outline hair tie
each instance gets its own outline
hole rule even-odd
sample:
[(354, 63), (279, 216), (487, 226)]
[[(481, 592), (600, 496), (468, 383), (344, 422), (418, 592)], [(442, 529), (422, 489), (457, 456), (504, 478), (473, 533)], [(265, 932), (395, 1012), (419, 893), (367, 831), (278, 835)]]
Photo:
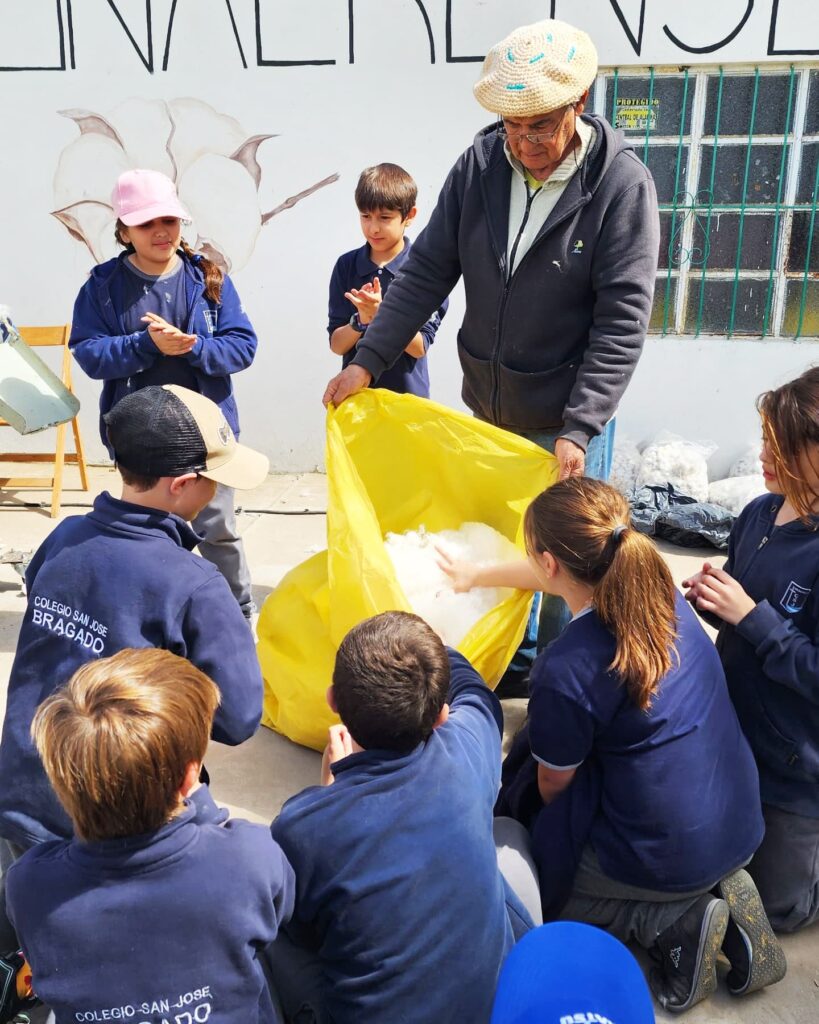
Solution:
[(615, 544), (619, 543), (624, 533), (627, 531), (628, 527), (626, 524), (618, 524), (612, 531), (611, 535), (612, 539)]

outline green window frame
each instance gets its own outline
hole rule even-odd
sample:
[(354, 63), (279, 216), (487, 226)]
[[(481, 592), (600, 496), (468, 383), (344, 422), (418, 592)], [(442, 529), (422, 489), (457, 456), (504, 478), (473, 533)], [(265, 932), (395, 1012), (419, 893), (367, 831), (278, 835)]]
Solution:
[(654, 174), (659, 196), (662, 239), (650, 333), (665, 335), (819, 340), (819, 224), (816, 217), (819, 188), (819, 71), (815, 66), (777, 65), (758, 67), (737, 65), (666, 69), (653, 67), (604, 70), (598, 77), (591, 105), (622, 130)]

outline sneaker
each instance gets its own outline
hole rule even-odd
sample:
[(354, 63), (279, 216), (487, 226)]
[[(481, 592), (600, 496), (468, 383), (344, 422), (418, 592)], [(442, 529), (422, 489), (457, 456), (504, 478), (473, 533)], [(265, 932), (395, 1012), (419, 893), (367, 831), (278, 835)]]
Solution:
[(676, 1013), (684, 1012), (712, 993), (717, 988), (716, 962), (725, 934), (729, 919), (728, 904), (723, 900), (706, 893), (674, 924), (660, 934), (651, 952), (659, 967), (650, 974), (651, 988), (658, 1001), (666, 1010)]
[(772, 930), (756, 886), (747, 871), (740, 869), (723, 879), (716, 888), (717, 894), (729, 904), (730, 920), (723, 944), (723, 950), (731, 965), (727, 980), (729, 991), (734, 995), (744, 995), (780, 981), (785, 975), (787, 968), (785, 955)]
[(16, 951), (0, 956), (0, 1024), (18, 1021), (28, 1021), (27, 1016), (22, 1012), (39, 1004), (31, 989), (31, 970), (22, 952)]

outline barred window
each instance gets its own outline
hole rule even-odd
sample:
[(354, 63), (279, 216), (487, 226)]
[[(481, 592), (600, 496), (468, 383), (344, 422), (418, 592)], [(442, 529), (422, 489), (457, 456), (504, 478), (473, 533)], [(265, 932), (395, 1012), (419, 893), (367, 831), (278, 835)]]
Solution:
[(669, 72), (646, 69), (611, 70), (599, 76), (591, 105), (625, 133), (654, 175), (660, 204), (661, 244), (658, 276), (650, 328), (651, 333), (762, 338), (819, 338), (819, 224), (816, 217), (819, 182), (819, 71), (808, 68), (696, 68)]

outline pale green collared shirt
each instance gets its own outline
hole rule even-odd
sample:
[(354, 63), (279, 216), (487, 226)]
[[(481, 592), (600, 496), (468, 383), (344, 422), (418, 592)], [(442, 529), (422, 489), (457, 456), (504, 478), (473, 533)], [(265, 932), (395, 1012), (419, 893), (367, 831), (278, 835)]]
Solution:
[[(576, 120), (576, 132), (581, 144), (572, 150), (545, 181), (541, 182), (533, 178), (511, 154), (507, 142), (504, 148), (506, 157), (513, 169), (510, 192), (509, 231), (507, 246), (507, 256), (510, 276), (519, 264), (563, 193), (569, 181), (579, 168), (586, 156), (595, 132), (594, 127), (580, 118)], [(522, 232), (520, 228), (526, 214), (527, 200), (533, 193), (528, 218)], [(512, 263), (512, 251), (520, 232), (520, 236), (514, 255), (514, 267)]]

